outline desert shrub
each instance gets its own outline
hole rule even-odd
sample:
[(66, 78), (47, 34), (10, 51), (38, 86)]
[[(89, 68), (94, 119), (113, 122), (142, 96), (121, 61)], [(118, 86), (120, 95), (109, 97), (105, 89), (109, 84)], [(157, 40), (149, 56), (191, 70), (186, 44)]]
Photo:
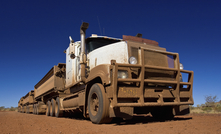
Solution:
[(213, 109), (217, 112), (221, 112), (221, 106), (218, 106)]
[(189, 106), (190, 110), (192, 110), (196, 108), (192, 105)]
[(208, 112), (212, 111), (212, 107), (203, 107), (202, 110), (206, 112)]
[(2, 111), (6, 108), (3, 106), (2, 106), (0, 107), (0, 111)]
[(1, 106), (0, 109), (0, 111), (16, 111), (17, 109), (17, 107), (6, 108), (3, 106)]
[(15, 111), (16, 109), (16, 107), (13, 107), (9, 108), (9, 111)]
[(214, 106), (216, 101), (217, 101), (217, 96), (206, 95), (205, 97), (205, 101), (206, 101), (205, 105), (209, 107)]

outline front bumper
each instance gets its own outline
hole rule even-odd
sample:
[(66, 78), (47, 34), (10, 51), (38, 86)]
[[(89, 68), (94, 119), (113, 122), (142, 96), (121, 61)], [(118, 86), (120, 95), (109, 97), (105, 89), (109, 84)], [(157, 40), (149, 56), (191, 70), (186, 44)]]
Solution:
[[(190, 105), (194, 104), (192, 95), (193, 79), (193, 71), (180, 70), (179, 57), (178, 53), (174, 53), (154, 50), (140, 47), (138, 51), (138, 56), (139, 64), (134, 65), (130, 64), (124, 64), (118, 63), (114, 60), (111, 61), (111, 65), (113, 66), (112, 73), (112, 77), (111, 88), (113, 89), (111, 103), (111, 107), (131, 107), (154, 106), (163, 106), (186, 105)], [(145, 65), (144, 60), (144, 50), (162, 54), (166, 55), (170, 55), (174, 57), (174, 68), (164, 67), (149, 65)], [(151, 79), (146, 77), (145, 75), (148, 75), (146, 71), (144, 71), (148, 69), (152, 69), (157, 70), (174, 72), (174, 79), (167, 80)], [(139, 70), (139, 77), (135, 78), (130, 77), (130, 78), (123, 79), (117, 78), (118, 74), (118, 70), (121, 70), (123, 68), (128, 70), (130, 75), (131, 68)], [(188, 79), (185, 83), (180, 81), (180, 76), (182, 72), (188, 75)], [(149, 86), (149, 84), (153, 84), (156, 86)], [(163, 85), (168, 85), (166, 86), (161, 86)], [(155, 85), (162, 85), (158, 86)]]

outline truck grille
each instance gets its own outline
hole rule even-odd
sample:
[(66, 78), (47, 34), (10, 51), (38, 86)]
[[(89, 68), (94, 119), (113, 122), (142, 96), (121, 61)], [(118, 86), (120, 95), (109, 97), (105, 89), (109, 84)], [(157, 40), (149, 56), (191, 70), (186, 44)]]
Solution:
[[(156, 66), (161, 67), (165, 67), (174, 68), (173, 57), (169, 56), (169, 55), (157, 52), (146, 50), (144, 50), (144, 65)], [(145, 76), (144, 74), (145, 79), (149, 79), (164, 80), (174, 80), (174, 71), (169, 71), (154, 69), (145, 69)], [(131, 55), (135, 57), (138, 61), (142, 61), (139, 59), (138, 52), (138, 48), (134, 47), (131, 47)]]
[[(140, 48), (133, 47), (131, 50), (130, 55), (136, 57), (139, 63), (134, 65), (132, 64), (126, 64), (116, 63), (116, 61), (112, 61), (111, 63), (113, 66), (113, 74), (112, 78), (114, 78), (111, 85), (113, 90), (113, 98), (112, 105), (113, 107), (132, 106), (159, 106), (166, 105), (164, 106), (177, 105), (186, 105), (193, 104), (192, 92), (193, 76), (193, 71), (180, 70), (179, 65), (179, 55), (176, 53), (172, 53), (164, 51), (160, 51), (141, 47)], [(123, 70), (128, 70), (130, 78), (122, 79), (117, 77), (118, 70)], [(188, 78), (187, 82), (180, 81), (181, 72), (182, 73), (188, 74)]]

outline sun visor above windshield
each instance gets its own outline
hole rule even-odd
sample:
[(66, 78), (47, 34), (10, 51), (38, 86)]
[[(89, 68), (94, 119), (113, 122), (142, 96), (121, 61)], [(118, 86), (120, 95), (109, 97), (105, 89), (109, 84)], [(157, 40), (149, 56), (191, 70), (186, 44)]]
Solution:
[(153, 40), (146, 39), (138, 37), (132, 36), (123, 35), (123, 40), (126, 41), (140, 42), (145, 44), (159, 46), (159, 43)]

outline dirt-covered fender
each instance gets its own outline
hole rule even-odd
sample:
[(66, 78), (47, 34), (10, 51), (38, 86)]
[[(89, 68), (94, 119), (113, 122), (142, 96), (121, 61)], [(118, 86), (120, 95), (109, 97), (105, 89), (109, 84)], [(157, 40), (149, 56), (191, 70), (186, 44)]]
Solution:
[(97, 78), (100, 78), (102, 82), (103, 86), (105, 83), (106, 85), (111, 83), (110, 77), (110, 73), (111, 65), (109, 64), (101, 64), (103, 65), (99, 65), (90, 70), (90, 72), (88, 78), (87, 76), (86, 83), (88, 83), (93, 80)]
[(110, 69), (111, 71), (111, 65), (109, 64), (101, 64), (103, 65), (99, 65), (90, 70), (89, 76), (87, 77), (86, 81), (85, 94), (85, 98), (83, 112), (84, 117), (88, 118), (87, 111), (87, 100), (89, 92), (93, 84), (98, 83), (100, 83), (105, 86), (106, 85), (110, 84), (111, 82), (111, 74)]

